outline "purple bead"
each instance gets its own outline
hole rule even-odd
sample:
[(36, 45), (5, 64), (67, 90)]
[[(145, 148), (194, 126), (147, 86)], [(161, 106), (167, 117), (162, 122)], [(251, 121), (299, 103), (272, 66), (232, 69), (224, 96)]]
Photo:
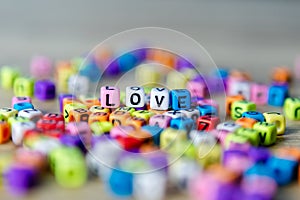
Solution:
[(176, 68), (179, 72), (180, 71), (187, 68), (194, 68), (193, 64), (186, 59), (180, 56), (178, 56), (176, 62)]
[(118, 59), (113, 60), (107, 67), (106, 67), (104, 71), (104, 75), (109, 76), (115, 76), (120, 74), (120, 70), (119, 66)]
[(82, 141), (79, 135), (68, 135), (66, 134), (61, 136), (60, 141), (63, 145), (71, 147), (78, 147), (84, 154), (87, 150), (85, 147), (85, 146)]
[(147, 54), (147, 48), (139, 48), (141, 49), (137, 49), (131, 52), (133, 53), (131, 54), (135, 55), (136, 59), (137, 57), (137, 62), (139, 63), (143, 63), (141, 62), (145, 61)]
[(43, 100), (47, 100), (54, 99), (56, 94), (55, 83), (49, 80), (38, 80), (40, 81), (36, 81), (34, 87), (34, 94), (36, 98), (43, 101)]
[(36, 185), (38, 180), (38, 172), (32, 167), (24, 165), (14, 165), (10, 166), (6, 172), (5, 171), (4, 178), (5, 184), (10, 193), (14, 194), (21, 195), (25, 193), (32, 187)]
[(69, 98), (74, 98), (74, 99), (77, 97), (72, 94), (60, 94), (59, 96), (59, 100), (60, 112), (63, 112), (63, 99), (68, 97)]
[(251, 147), (248, 153), (249, 158), (255, 162), (259, 162), (261, 161), (263, 162), (267, 160), (271, 155), (270, 151), (266, 148), (260, 147)]
[(221, 92), (225, 93), (225, 88), (223, 79), (222, 79), (219, 77), (214, 77), (206, 76), (205, 78), (205, 82), (209, 93), (221, 93)]
[(167, 172), (168, 164), (168, 158), (166, 153), (160, 151), (157, 151), (153, 152), (147, 153), (144, 155), (150, 164), (152, 166), (153, 170), (161, 170), (161, 169)]
[(225, 184), (221, 184), (218, 189), (217, 194), (216, 200), (232, 200), (237, 190), (238, 190), (238, 186), (235, 184), (227, 183), (223, 183)]
[(102, 135), (94, 135), (92, 136), (91, 145), (92, 149), (99, 141), (103, 141), (107, 140), (112, 139), (110, 135), (108, 134), (104, 134)]

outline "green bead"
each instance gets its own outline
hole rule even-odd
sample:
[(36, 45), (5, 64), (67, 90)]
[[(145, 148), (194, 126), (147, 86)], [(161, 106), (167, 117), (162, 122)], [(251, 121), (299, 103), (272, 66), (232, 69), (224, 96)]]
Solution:
[(15, 96), (26, 96), (33, 97), (34, 91), (34, 80), (30, 78), (20, 77), (18, 77), (14, 82), (14, 92)]
[(113, 128), (113, 124), (109, 122), (105, 121), (101, 122), (93, 122), (90, 126), (90, 127), (92, 131), (95, 135), (101, 135), (108, 132)]
[(240, 135), (233, 133), (229, 134), (228, 134), (225, 139), (225, 149), (228, 149), (230, 147), (230, 143), (233, 143), (231, 142), (235, 143), (244, 144), (250, 142), (248, 137), (242, 136), (244, 135)]
[(284, 103), (283, 109), (285, 114), (288, 119), (295, 120), (300, 120), (300, 98), (287, 98)]
[(154, 113), (147, 110), (141, 110), (137, 111), (134, 111), (132, 114), (133, 117), (142, 118), (146, 120), (146, 121), (149, 120), (150, 117), (154, 115)]
[(12, 116), (14, 117), (9, 117), (7, 121), (8, 121), (8, 123), (10, 126), (11, 127), (13, 123), (18, 122), (26, 122), (31, 121), (29, 119), (24, 117), (18, 116)]
[(7, 121), (9, 117), (12, 117), (17, 116), (18, 112), (18, 111), (12, 108), (8, 108), (5, 107), (1, 108), (0, 109), (0, 115), (3, 115), (6, 119)]
[(74, 188), (82, 186), (86, 181), (87, 179), (87, 168), (85, 162), (84, 156), (83, 155), (79, 149), (74, 147), (59, 147), (52, 151), (49, 156), (49, 160), (50, 168), (53, 170), (55, 178), (58, 184), (64, 187), (70, 188)]
[(276, 126), (277, 125), (264, 122), (258, 122), (254, 124), (253, 129), (257, 130), (259, 133), (260, 140), (260, 144), (264, 146), (268, 146), (274, 144), (276, 142), (277, 130)]
[(0, 74), (1, 80), (1, 86), (5, 89), (9, 89), (13, 88), (14, 82), (17, 77), (19, 77), (19, 72), (12, 68), (7, 66), (3, 66), (5, 67), (2, 67)]
[(171, 147), (167, 149), (167, 152), (174, 156), (180, 157), (183, 156), (191, 159), (195, 159), (196, 158), (197, 150), (195, 146), (194, 146), (192, 142), (185, 140), (179, 140), (175, 145), (171, 145)]
[(256, 109), (256, 104), (255, 104), (252, 102), (244, 100), (239, 100), (241, 101), (236, 101), (232, 104), (231, 111), (231, 116), (233, 120), (235, 120), (239, 118), (241, 118), (243, 113), (249, 111), (255, 111)]
[(173, 147), (171, 146), (176, 146), (178, 142), (185, 141), (187, 140), (187, 132), (184, 130), (180, 130), (171, 128), (167, 128), (161, 133), (160, 138), (160, 147), (163, 149), (168, 149)]
[(260, 141), (260, 139), (259, 132), (256, 130), (248, 128), (239, 128), (238, 130), (237, 128), (236, 134), (246, 137), (252, 145), (257, 146), (259, 145)]
[(4, 115), (0, 114), (0, 121), (7, 121), (7, 119)]
[(71, 110), (77, 109), (78, 108), (87, 109), (89, 108), (85, 105), (81, 103), (73, 102), (75, 103), (66, 104), (64, 107), (64, 117), (65, 123), (68, 123), (70, 120), (70, 114)]
[(137, 111), (134, 109), (136, 108), (128, 107), (120, 107), (115, 110), (117, 111), (124, 111), (129, 112), (132, 117), (133, 112)]

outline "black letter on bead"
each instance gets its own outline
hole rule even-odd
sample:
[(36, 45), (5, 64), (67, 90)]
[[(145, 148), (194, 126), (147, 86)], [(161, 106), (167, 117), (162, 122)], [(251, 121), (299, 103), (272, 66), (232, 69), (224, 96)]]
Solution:
[(115, 106), (115, 104), (110, 103), (109, 100), (109, 94), (106, 94), (106, 106)]
[[(130, 103), (133, 105), (138, 105), (140, 103), (141, 99), (141, 98), (140, 94), (136, 93), (133, 93), (130, 98)], [(137, 100), (138, 101), (134, 102), (134, 96), (138, 97), (137, 98)]]

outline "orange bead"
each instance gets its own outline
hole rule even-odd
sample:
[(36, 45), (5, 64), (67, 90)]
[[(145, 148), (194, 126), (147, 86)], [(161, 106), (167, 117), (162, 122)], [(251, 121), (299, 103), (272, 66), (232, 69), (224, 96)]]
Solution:
[(82, 99), (81, 102), (89, 108), (91, 108), (91, 107), (96, 105), (100, 106), (100, 102), (99, 99), (95, 98), (88, 98), (86, 99)]
[(16, 162), (20, 163), (33, 167), (39, 171), (41, 171), (46, 168), (46, 156), (40, 152), (28, 149), (19, 149), (16, 151), (15, 158)]
[(128, 118), (129, 119), (131, 117), (130, 113), (125, 111), (121, 111), (115, 110), (117, 111), (112, 112), (109, 117), (109, 120), (114, 126), (125, 125)]
[(276, 149), (275, 153), (276, 155), (276, 156), (285, 158), (289, 159), (288, 158), (294, 159), (298, 161), (300, 161), (300, 149), (295, 147), (281, 147), (283, 148)]
[(138, 130), (134, 130), (128, 133), (129, 136), (139, 140), (144, 140), (142, 141), (148, 140), (153, 137), (152, 136), (148, 131), (145, 131), (140, 129), (136, 129)]
[(78, 108), (71, 110), (69, 116), (69, 122), (75, 122), (73, 121), (78, 122), (83, 121), (88, 122), (89, 118), (89, 116), (91, 113), (89, 110), (81, 108)]
[(148, 109), (149, 111), (154, 113), (156, 115), (160, 115), (168, 111), (166, 110), (160, 110)]
[(278, 67), (274, 68), (274, 69), (272, 73), (272, 79), (273, 81), (285, 83), (290, 81), (291, 79), (291, 74), (290, 70), (286, 67)]
[(231, 113), (231, 105), (236, 101), (245, 100), (244, 96), (240, 95), (235, 95), (233, 96), (227, 96), (226, 99), (226, 112), (229, 116)]
[(236, 70), (232, 70), (231, 74), (230, 72), (230, 77), (236, 78), (236, 79), (240, 80), (249, 81), (251, 80), (251, 76), (247, 73), (242, 71)]
[(9, 141), (11, 135), (11, 131), (8, 123), (4, 121), (0, 121), (0, 144), (4, 143), (8, 141)]
[(207, 172), (211, 174), (214, 178), (222, 182), (232, 183), (233, 182), (237, 181), (240, 177), (241, 174), (239, 174), (219, 164), (212, 164), (214, 165), (210, 165), (207, 169)]
[(67, 98), (63, 98), (63, 106), (62, 110), (64, 110), (65, 105), (70, 104), (74, 102), (75, 103), (82, 103), (78, 100), (70, 97), (65, 97)]
[(257, 121), (255, 119), (243, 117), (238, 119), (234, 122), (239, 125), (240, 125), (244, 128), (252, 128)]
[(126, 122), (126, 125), (136, 127), (134, 128), (139, 129), (143, 126), (147, 124), (147, 121), (145, 119), (136, 117), (131, 117), (133, 118), (128, 118)]
[(91, 113), (89, 116), (89, 119), (88, 122), (90, 126), (93, 122), (97, 122), (108, 121), (109, 119), (109, 114), (105, 112), (93, 112), (95, 113)]
[(147, 59), (151, 60), (152, 61), (156, 62), (162, 65), (174, 68), (176, 59), (174, 55), (172, 53), (162, 50), (156, 49), (152, 49), (147, 52)]
[(153, 145), (153, 143), (147, 143), (145, 144), (144, 144), (140, 147), (139, 152), (142, 153), (148, 153), (155, 152), (159, 151), (159, 147)]

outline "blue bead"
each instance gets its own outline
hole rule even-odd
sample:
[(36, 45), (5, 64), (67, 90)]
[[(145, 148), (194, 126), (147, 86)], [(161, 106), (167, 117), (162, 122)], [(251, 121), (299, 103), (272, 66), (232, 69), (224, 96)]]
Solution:
[(171, 106), (173, 110), (191, 109), (191, 97), (190, 92), (186, 89), (177, 89), (175, 90), (171, 90), (170, 93)]
[(297, 172), (298, 162), (295, 160), (290, 160), (273, 156), (269, 159), (268, 159), (266, 164), (275, 174), (275, 181), (280, 185), (285, 185), (291, 182), (296, 176)]
[(268, 104), (272, 106), (283, 106), (285, 98), (287, 98), (288, 94), (288, 86), (284, 85), (274, 85), (269, 88), (268, 100)]
[(127, 53), (126, 53), (122, 55), (118, 58), (119, 70), (122, 72), (126, 72), (130, 70), (135, 67), (138, 63), (138, 60), (136, 56), (131, 52)]
[(197, 106), (198, 111), (199, 109), (200, 115), (200, 116), (211, 115), (217, 115), (217, 109), (214, 107), (210, 105), (200, 105), (202, 106)]
[(79, 74), (87, 77), (93, 82), (94, 82), (98, 81), (101, 77), (100, 78), (101, 74), (101, 71), (99, 67), (97, 65), (94, 60), (86, 61), (88, 62), (81, 70), (80, 68)]
[(158, 146), (160, 145), (160, 136), (161, 132), (165, 129), (158, 127), (160, 126), (155, 126), (145, 125), (147, 126), (142, 126), (142, 130), (144, 130), (148, 132), (152, 135), (154, 144)]
[(103, 73), (104, 73), (105, 76), (116, 76), (120, 74), (120, 71), (118, 61), (116, 58), (115, 60), (114, 60), (105, 68)]
[(175, 129), (179, 129), (186, 130), (188, 134), (191, 130), (194, 130), (196, 126), (195, 125), (195, 121), (193, 119), (189, 118), (174, 118), (176, 119), (172, 119), (170, 123), (170, 127), (171, 127)]
[(112, 169), (112, 171), (108, 181), (108, 185), (110, 190), (114, 195), (122, 197), (128, 197), (132, 195), (133, 191), (133, 176), (131, 173), (119, 170), (120, 169)]
[(251, 118), (256, 120), (260, 122), (263, 122), (265, 119), (262, 113), (255, 111), (246, 111), (248, 112), (244, 112), (242, 115), (242, 117), (247, 118)]
[(227, 78), (229, 75), (229, 71), (227, 69), (223, 68), (219, 68), (213, 72), (214, 75), (218, 77), (221, 77), (223, 79)]
[(247, 170), (244, 173), (245, 176), (254, 175), (258, 175), (270, 177), (270, 178), (275, 179), (275, 175), (274, 171), (270, 170), (270, 166), (269, 168), (266, 164), (262, 163), (257, 163), (255, 164)]
[(18, 103), (14, 104), (13, 108), (16, 110), (20, 111), (26, 109), (34, 109), (34, 107), (31, 103), (25, 102), (21, 102), (23, 103)]

